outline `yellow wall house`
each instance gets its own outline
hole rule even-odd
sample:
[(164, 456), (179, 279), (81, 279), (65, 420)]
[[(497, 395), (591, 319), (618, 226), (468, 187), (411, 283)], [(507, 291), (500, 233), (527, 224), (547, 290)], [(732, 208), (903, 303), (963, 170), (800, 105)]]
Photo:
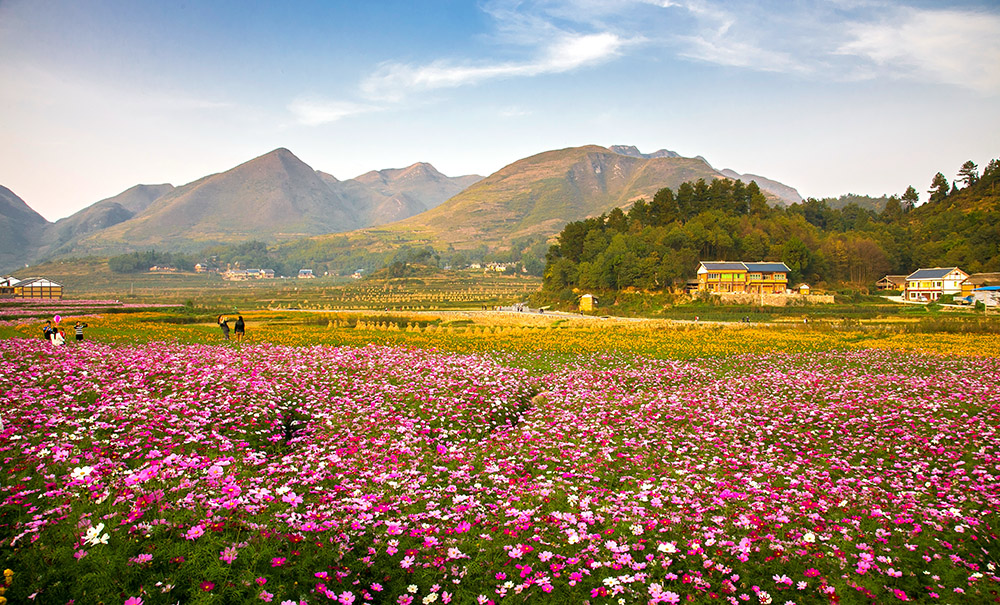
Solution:
[(581, 312), (589, 312), (594, 310), (597, 301), (596, 297), (591, 294), (585, 294), (580, 297), (580, 301), (579, 306)]
[(934, 301), (946, 294), (961, 295), (961, 284), (970, 276), (957, 267), (950, 267), (942, 268), (920, 268), (907, 276), (905, 289), (903, 295), (906, 301), (928, 302)]
[(753, 262), (705, 261), (700, 263), (697, 271), (699, 291), (718, 293), (738, 292), (759, 294), (786, 293), (789, 268), (783, 262)]

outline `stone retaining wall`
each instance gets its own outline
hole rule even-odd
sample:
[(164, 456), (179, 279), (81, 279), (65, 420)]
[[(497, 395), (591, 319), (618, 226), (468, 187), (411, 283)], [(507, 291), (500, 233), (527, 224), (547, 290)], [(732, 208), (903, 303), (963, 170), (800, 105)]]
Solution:
[(802, 295), (796, 294), (760, 294), (738, 293), (721, 293), (714, 296), (718, 296), (723, 304), (757, 305), (770, 306), (785, 306), (805, 303), (814, 304), (830, 304), (834, 302), (834, 296), (817, 294)]

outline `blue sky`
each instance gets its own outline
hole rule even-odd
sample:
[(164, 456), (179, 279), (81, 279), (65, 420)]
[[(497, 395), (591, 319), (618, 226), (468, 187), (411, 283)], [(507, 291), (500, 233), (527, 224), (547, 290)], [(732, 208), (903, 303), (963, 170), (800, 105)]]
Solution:
[(796, 187), (805, 196), (900, 193), (910, 184), (923, 193), (937, 170), (952, 178), (966, 159), (984, 165), (1000, 151), (1000, 7), (996, 2), (906, 2), (851, 0), (772, 2), (726, 2), (707, 0), (625, 0), (285, 2), (281, 3), (0, 0), (0, 181), (51, 221), (140, 183), (185, 183), (229, 168), (278, 147), (286, 147), (315, 168), (345, 180), (372, 169), (395, 168), (426, 160), (448, 175), (489, 174), (518, 159), (547, 150), (587, 144), (631, 144), (648, 153), (664, 147), (688, 156), (702, 155), (716, 167), (764, 175)]

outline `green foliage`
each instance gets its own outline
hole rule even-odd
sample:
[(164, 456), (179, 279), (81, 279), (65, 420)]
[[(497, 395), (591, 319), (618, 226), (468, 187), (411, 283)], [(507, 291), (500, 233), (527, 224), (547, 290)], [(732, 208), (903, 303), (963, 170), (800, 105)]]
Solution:
[(158, 252), (154, 250), (149, 250), (144, 252), (138, 252), (110, 257), (108, 261), (109, 268), (112, 272), (122, 274), (146, 272), (153, 266), (168, 267), (189, 271), (193, 269), (195, 263), (186, 255), (167, 252)]
[(549, 291), (571, 288), (614, 291), (633, 289), (657, 291), (675, 287), (692, 278), (700, 260), (782, 260), (791, 268), (790, 282), (844, 284), (866, 291), (886, 273), (908, 274), (920, 266), (959, 266), (969, 273), (1000, 270), (1000, 161), (993, 159), (979, 177), (975, 165), (967, 161), (958, 174), (965, 187), (954, 191), (941, 172), (933, 178), (930, 203), (915, 208), (919, 195), (911, 185), (900, 197), (847, 195), (827, 200), (809, 199), (786, 208), (767, 208), (755, 183), (724, 180), (682, 183), (675, 192), (667, 187), (657, 192), (650, 203), (639, 199), (626, 214), (617, 210), (600, 216), (568, 223), (546, 255), (544, 288)]

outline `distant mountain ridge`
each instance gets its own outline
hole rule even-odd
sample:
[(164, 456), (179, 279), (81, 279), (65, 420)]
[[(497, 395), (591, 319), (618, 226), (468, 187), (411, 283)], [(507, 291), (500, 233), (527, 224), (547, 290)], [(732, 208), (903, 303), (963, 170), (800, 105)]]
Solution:
[[(645, 155), (634, 146), (616, 145), (609, 148), (593, 145), (544, 152), (514, 162), (486, 178), (475, 175), (448, 177), (422, 161), (403, 168), (376, 170), (342, 181), (331, 174), (315, 170), (283, 147), (226, 170), (178, 187), (169, 184), (136, 186), (51, 224), (6, 188), (0, 192), (0, 270), (28, 262), (74, 255), (110, 255), (151, 248), (175, 252), (197, 252), (211, 245), (239, 243), (253, 239), (274, 243), (338, 233), (348, 234), (352, 241), (393, 241), (457, 247), (502, 246), (512, 238), (551, 237), (570, 221), (606, 213), (616, 207), (626, 208), (641, 197), (649, 199), (662, 187), (676, 188), (686, 181), (749, 177), (730, 171), (716, 171), (703, 157), (687, 158), (665, 148)], [(764, 192), (772, 194), (772, 203), (794, 189), (762, 177), (753, 177)]]
[(30, 260), (37, 241), (48, 222), (19, 197), (6, 187), (0, 186), (0, 267), (16, 267)]
[[(756, 182), (761, 189), (774, 195), (787, 204), (801, 203), (803, 199), (796, 189), (774, 180), (750, 173), (742, 174), (730, 169), (724, 169), (718, 172), (727, 178), (743, 181), (745, 183)], [(679, 153), (664, 149), (648, 154), (641, 153), (636, 146), (613, 145), (608, 148), (612, 152), (627, 156), (647, 159), (660, 158), (683, 158)], [(701, 155), (694, 158), (707, 162)]]
[(627, 207), (640, 198), (650, 199), (662, 187), (677, 188), (682, 182), (725, 178), (701, 158), (684, 158), (667, 150), (645, 157), (632, 147), (616, 146), (630, 153), (622, 153), (595, 145), (544, 152), (515, 162), (471, 186), (434, 209), (377, 229), (363, 230), (357, 237), (364, 239), (383, 232), (421, 242), (465, 248), (487, 245), (498, 245), (515, 238), (552, 236), (568, 222), (605, 213), (616, 207)]
[(327, 173), (313, 170), (288, 150), (280, 148), (224, 172), (210, 175), (177, 188), (172, 185), (137, 185), (113, 197), (105, 199), (51, 224), (10, 191), (0, 188), (0, 269), (12, 268), (28, 262), (69, 255), (106, 255), (151, 248), (191, 252), (213, 244), (259, 239), (275, 242), (310, 235), (343, 231), (395, 221), (432, 208), (483, 177), (472, 175), (449, 178), (430, 165), (421, 161), (405, 168), (371, 171), (356, 178), (342, 181)]

